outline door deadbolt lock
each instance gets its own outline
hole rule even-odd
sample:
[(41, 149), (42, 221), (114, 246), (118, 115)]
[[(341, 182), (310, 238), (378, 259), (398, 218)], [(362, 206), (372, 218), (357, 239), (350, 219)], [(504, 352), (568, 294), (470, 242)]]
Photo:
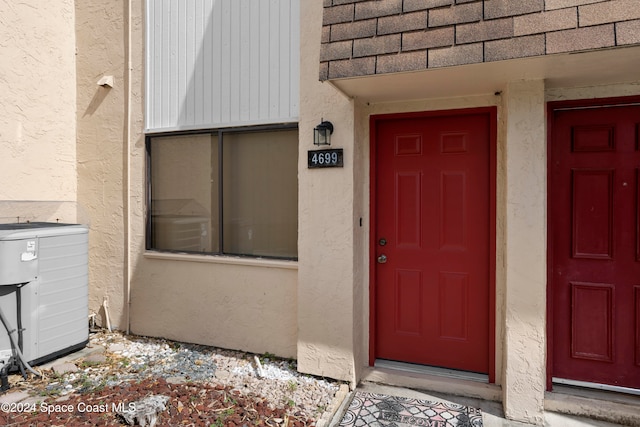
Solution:
[(378, 263), (383, 264), (387, 262), (387, 258), (386, 255), (383, 254), (379, 256), (378, 257), (377, 259)]
[(381, 238), (379, 241), (379, 245), (381, 246), (385, 246), (387, 244), (387, 240), (385, 238)]

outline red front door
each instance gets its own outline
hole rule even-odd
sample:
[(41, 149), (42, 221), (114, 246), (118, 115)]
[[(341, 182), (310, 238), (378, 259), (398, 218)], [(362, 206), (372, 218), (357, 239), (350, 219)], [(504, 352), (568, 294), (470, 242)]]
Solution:
[(557, 109), (553, 112), (552, 131), (550, 145), (550, 166), (549, 209), (551, 261), (550, 279), (552, 296), (553, 353), (552, 376), (558, 378), (640, 389), (640, 242), (638, 235), (640, 224), (640, 155), (638, 137), (640, 126), (640, 106), (612, 106), (607, 108)]
[(443, 113), (432, 115), (374, 119), (372, 130), (375, 134), (375, 225), (373, 246), (375, 313), (374, 357), (379, 358), (484, 373), (489, 373), (490, 303), (491, 218), (490, 133), (493, 115), (486, 111), (481, 113), (475, 112)]

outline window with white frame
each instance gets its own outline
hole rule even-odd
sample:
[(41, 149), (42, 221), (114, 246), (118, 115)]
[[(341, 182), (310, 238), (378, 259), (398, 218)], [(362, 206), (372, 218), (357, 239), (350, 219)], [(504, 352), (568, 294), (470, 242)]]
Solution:
[(294, 127), (229, 129), (203, 133), (149, 136), (146, 141), (149, 156), (150, 206), (147, 245), (149, 249), (186, 252), (291, 259), (297, 259), (297, 204), (298, 200), (297, 187), (298, 130)]

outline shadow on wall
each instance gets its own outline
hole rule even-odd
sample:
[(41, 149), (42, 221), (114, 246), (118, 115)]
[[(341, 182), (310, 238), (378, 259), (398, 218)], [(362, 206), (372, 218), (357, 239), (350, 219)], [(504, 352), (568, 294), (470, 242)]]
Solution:
[(78, 223), (90, 226), (89, 216), (83, 207), (78, 205), (76, 201), (30, 201), (0, 200), (0, 223), (46, 222), (73, 223)]
[(111, 86), (107, 85), (99, 85), (92, 99), (84, 113), (83, 117), (91, 116), (95, 113), (106, 97), (111, 89)]

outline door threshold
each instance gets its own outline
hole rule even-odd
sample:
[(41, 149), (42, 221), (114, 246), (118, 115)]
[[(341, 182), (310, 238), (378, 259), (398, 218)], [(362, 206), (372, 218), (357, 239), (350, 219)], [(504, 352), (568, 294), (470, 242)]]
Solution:
[(629, 394), (633, 395), (640, 396), (640, 389), (603, 384), (582, 381), (559, 378), (553, 377), (551, 383), (561, 385), (575, 387), (583, 389), (587, 389), (618, 393)]
[(553, 390), (545, 392), (544, 405), (545, 411), (553, 412), (606, 421), (618, 425), (640, 425), (640, 416), (638, 395), (636, 389), (634, 394), (629, 394), (628, 389), (614, 386), (605, 389), (599, 384), (555, 378), (553, 378)]
[(412, 373), (426, 375), (432, 375), (441, 377), (452, 378), (483, 383), (489, 383), (489, 376), (485, 374), (431, 366), (381, 359), (376, 359), (374, 365), (375, 368), (391, 369), (408, 373)]

